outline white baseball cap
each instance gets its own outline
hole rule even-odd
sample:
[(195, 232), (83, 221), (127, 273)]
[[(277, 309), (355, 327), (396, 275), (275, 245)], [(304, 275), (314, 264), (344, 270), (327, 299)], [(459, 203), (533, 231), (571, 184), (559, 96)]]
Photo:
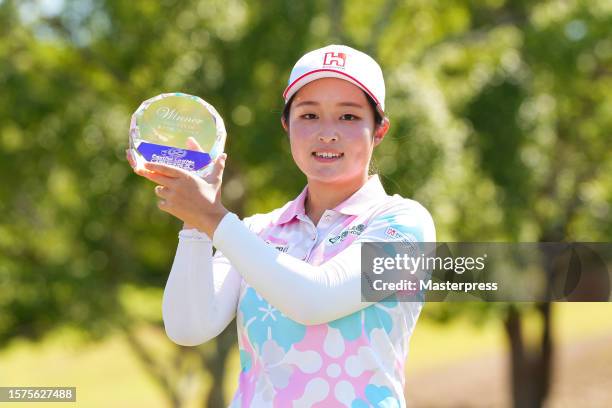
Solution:
[(330, 77), (342, 79), (352, 83), (367, 93), (374, 101), (380, 114), (384, 117), (385, 97), (385, 85), (381, 68), (373, 58), (362, 52), (344, 45), (330, 45), (307, 53), (298, 60), (291, 72), (288, 85), (283, 94), (285, 105), (295, 93), (303, 86), (315, 80)]

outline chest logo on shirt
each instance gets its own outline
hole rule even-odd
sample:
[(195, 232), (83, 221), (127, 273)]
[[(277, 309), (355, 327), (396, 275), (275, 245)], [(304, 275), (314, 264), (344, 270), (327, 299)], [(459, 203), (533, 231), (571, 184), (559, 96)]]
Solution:
[(366, 226), (364, 224), (360, 224), (355, 226), (354, 226), (347, 229), (343, 231), (339, 234), (333, 237), (328, 239), (328, 242), (332, 245), (334, 245), (343, 241), (349, 234), (357, 236), (361, 234), (365, 229)]

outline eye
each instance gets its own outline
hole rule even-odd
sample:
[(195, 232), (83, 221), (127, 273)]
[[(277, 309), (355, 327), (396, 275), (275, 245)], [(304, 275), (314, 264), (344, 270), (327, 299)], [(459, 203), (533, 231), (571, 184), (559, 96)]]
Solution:
[(301, 115), (301, 118), (309, 120), (307, 119), (315, 119), (318, 117), (314, 114), (310, 113), (306, 113), (306, 114)]
[(341, 120), (345, 120), (350, 121), (358, 120), (360, 118), (352, 114), (344, 114), (341, 116)]

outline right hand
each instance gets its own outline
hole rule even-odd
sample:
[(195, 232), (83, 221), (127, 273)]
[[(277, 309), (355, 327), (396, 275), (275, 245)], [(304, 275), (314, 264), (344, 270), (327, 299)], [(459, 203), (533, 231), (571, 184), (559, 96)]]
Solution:
[[(131, 148), (127, 148), (126, 151), (126, 159), (136, 174), (140, 168), (136, 159), (135, 154)], [(190, 150), (202, 152), (204, 151), (195, 138), (189, 136), (186, 142), (186, 148)], [(219, 175), (214, 171), (202, 177), (204, 180), (210, 184), (214, 184), (218, 182)], [(211, 165), (215, 165), (217, 161), (222, 158), (224, 159), (228, 156), (225, 154), (220, 154)], [(185, 229), (191, 229), (195, 227), (193, 227), (185, 223), (183, 227)]]

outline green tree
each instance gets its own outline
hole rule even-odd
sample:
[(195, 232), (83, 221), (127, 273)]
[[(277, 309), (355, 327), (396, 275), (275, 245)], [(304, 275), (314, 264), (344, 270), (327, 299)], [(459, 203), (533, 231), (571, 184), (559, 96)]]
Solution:
[[(121, 2), (116, 0), (47, 2), (0, 0), (0, 149), (2, 153), (0, 199), (0, 347), (18, 337), (37, 340), (58, 326), (73, 325), (95, 340), (119, 329), (176, 407), (184, 402), (179, 379), (204, 366), (214, 380), (207, 406), (221, 406), (225, 362), (235, 340), (233, 324), (216, 340), (193, 350), (178, 348), (173, 363), (155, 359), (133, 328), (141, 320), (123, 299), (126, 289), (160, 290), (165, 283), (180, 223), (157, 210), (151, 184), (131, 174), (124, 157), (130, 116), (142, 100), (174, 89), (198, 95), (211, 102), (227, 120), (229, 158), (224, 184), (224, 202), (241, 216), (272, 210), (296, 195), (306, 182), (291, 160), (288, 143), (279, 123), (282, 91), (293, 63), (307, 50), (337, 41), (366, 50), (379, 60), (385, 72), (391, 131), (374, 156), (388, 191), (420, 200), (433, 214), (440, 240), (499, 240), (508, 241), (611, 240), (610, 203), (612, 199), (612, 163), (609, 146), (612, 123), (611, 97), (612, 43), (609, 39), (612, 11), (605, 1), (483, 1), (416, 2), (393, 0), (316, 1), (308, 2), (216, 0), (177, 0)], [(467, 312), (503, 318), (512, 352), (515, 406), (540, 406), (547, 395), (551, 366), (550, 305), (452, 305), (443, 315)], [(542, 315), (543, 335), (538, 350), (527, 350), (520, 331), (522, 317), (532, 307)], [(155, 312), (143, 319), (155, 330), (162, 330), (161, 313)]]

